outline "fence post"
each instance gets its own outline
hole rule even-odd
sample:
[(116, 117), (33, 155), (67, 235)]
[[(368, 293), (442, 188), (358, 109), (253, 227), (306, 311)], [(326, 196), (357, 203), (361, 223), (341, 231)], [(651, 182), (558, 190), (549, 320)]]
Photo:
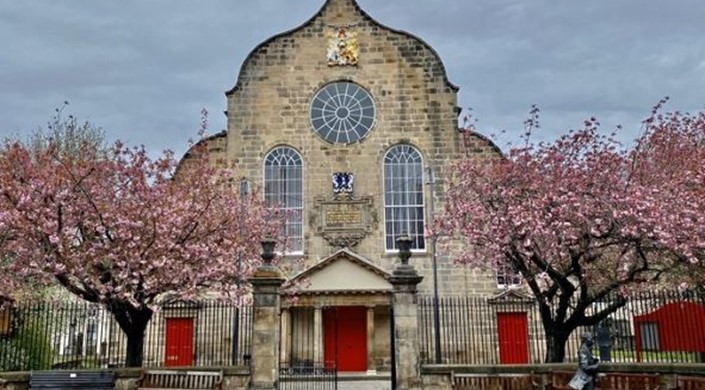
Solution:
[(250, 281), (253, 288), (253, 328), (250, 389), (269, 390), (276, 389), (278, 385), (279, 369), (279, 359), (280, 331), (279, 315), (281, 306), (280, 289), (285, 280), (282, 274), (270, 263), (275, 256), (274, 252), (275, 240), (265, 239), (262, 243), (263, 251), (262, 255), (263, 263), (255, 272)]
[(396, 389), (403, 390), (418, 389), (422, 388), (419, 353), (420, 347), (419, 333), (418, 329), (417, 286), (423, 279), (408, 262), (411, 255), (410, 247), (412, 239), (408, 236), (402, 236), (397, 239), (401, 264), (395, 268), (389, 281), (393, 286), (393, 306), (394, 338), (393, 342), (396, 380)]

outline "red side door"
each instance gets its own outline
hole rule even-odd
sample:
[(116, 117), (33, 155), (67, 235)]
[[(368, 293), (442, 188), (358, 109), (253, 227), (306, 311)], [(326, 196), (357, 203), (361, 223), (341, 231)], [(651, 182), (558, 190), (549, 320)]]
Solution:
[(170, 367), (185, 366), (189, 366), (193, 365), (194, 336), (194, 327), (193, 318), (166, 318), (165, 355), (165, 366)]
[(367, 370), (367, 309), (363, 307), (337, 307), (324, 312), (324, 358), (326, 365), (336, 364), (338, 372), (363, 372)]
[(528, 319), (526, 313), (505, 313), (497, 313), (498, 334), (500, 358), (500, 364), (527, 364), (529, 360), (528, 335)]

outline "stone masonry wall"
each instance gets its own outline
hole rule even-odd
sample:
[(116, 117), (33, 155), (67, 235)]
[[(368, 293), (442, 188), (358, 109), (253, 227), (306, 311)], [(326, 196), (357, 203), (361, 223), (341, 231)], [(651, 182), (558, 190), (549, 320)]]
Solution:
[[(331, 196), (331, 175), (335, 172), (351, 172), (355, 174), (355, 197), (372, 196), (376, 216), (372, 231), (354, 250), (388, 270), (393, 269), (395, 254), (386, 252), (384, 246), (384, 210), (382, 165), (385, 152), (394, 144), (412, 144), (422, 153), (425, 166), (433, 167), (437, 179), (436, 190), (432, 198), (429, 187), (425, 187), (427, 222), (430, 218), (428, 204), (433, 199), (437, 213), (442, 211), (444, 178), (453, 159), (467, 152), (482, 158), (498, 154), (490, 143), (479, 137), (472, 140), (474, 147), (467, 149), (457, 125), (457, 88), (448, 81), (443, 64), (435, 51), (422, 41), (408, 34), (392, 30), (380, 25), (364, 13), (353, 0), (329, 0), (319, 13), (299, 28), (272, 38), (254, 49), (242, 67), (235, 86), (228, 94), (227, 162), (235, 167), (238, 176), (245, 176), (258, 186), (262, 185), (263, 159), (273, 148), (283, 145), (293, 147), (302, 155), (304, 162), (304, 264), (309, 267), (336, 250), (315, 232), (315, 198)], [(355, 82), (370, 92), (375, 102), (377, 114), (376, 123), (367, 138), (351, 145), (333, 145), (321, 139), (313, 132), (309, 118), (309, 105), (314, 94), (324, 85), (342, 80)], [(345, 26), (357, 32), (360, 47), (359, 62), (356, 66), (328, 66), (326, 58), (326, 29), (332, 26)], [(441, 293), (486, 292), (496, 288), (494, 282), (478, 279), (475, 271), (453, 266), (449, 257), (439, 256)], [(423, 275), (429, 275), (430, 247), (427, 242), (427, 252), (415, 254), (412, 263), (419, 264)], [(420, 288), (422, 293), (431, 291), (432, 278), (426, 277)]]

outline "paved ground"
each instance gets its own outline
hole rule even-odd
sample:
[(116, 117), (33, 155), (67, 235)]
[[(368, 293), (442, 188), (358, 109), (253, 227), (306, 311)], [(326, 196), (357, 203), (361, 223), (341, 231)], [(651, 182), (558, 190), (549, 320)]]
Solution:
[(338, 382), (338, 390), (391, 390), (391, 381), (387, 380), (342, 380)]
[[(391, 382), (387, 380), (344, 380), (342, 381), (338, 381), (337, 386), (337, 390), (391, 390)], [(332, 389), (334, 385), (333, 382), (284, 382), (280, 384), (280, 388), (288, 390), (299, 389)]]
[[(376, 375), (368, 375), (364, 373), (338, 373), (337, 390), (391, 390), (391, 379), (388, 373)], [(334, 386), (333, 382), (320, 382), (316, 381), (308, 382), (303, 377), (298, 380), (289, 381), (284, 380), (280, 383), (280, 387), (285, 390), (294, 389), (330, 389)]]

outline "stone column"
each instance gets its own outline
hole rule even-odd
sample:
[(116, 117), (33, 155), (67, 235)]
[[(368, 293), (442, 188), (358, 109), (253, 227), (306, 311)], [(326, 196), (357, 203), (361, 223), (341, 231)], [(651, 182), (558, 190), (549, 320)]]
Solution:
[(398, 390), (422, 389), (419, 355), (420, 343), (418, 331), (417, 302), (417, 286), (423, 279), (408, 262), (411, 255), (410, 247), (412, 240), (409, 236), (402, 236), (397, 239), (401, 264), (395, 268), (389, 281), (393, 286), (393, 298), (392, 302), (394, 317), (394, 348), (396, 367), (396, 384)]
[(321, 306), (316, 305), (314, 312), (314, 365), (322, 365), (324, 359), (323, 352), (323, 325), (322, 310)]
[(367, 375), (373, 375), (377, 374), (374, 359), (374, 355), (375, 351), (374, 346), (375, 333), (374, 312), (375, 306), (368, 306), (367, 309), (367, 358), (368, 362), (367, 367)]
[(280, 289), (285, 280), (282, 275), (271, 263), (275, 256), (273, 251), (276, 241), (267, 239), (262, 242), (263, 252), (262, 257), (263, 263), (255, 272), (254, 276), (250, 279), (253, 289), (253, 329), (250, 389), (263, 390), (272, 390), (278, 388), (279, 366), (279, 348), (281, 339), (280, 318), (281, 301), (280, 296)]
[(291, 340), (291, 317), (289, 308), (282, 308), (281, 315), (281, 339), (280, 362), (290, 364), (289, 357), (290, 346)]

